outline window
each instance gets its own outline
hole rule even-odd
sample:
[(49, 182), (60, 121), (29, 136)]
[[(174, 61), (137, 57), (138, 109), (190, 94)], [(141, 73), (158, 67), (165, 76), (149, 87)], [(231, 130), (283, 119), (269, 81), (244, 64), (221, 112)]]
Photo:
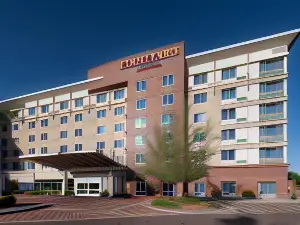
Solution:
[(221, 135), (222, 133), (221, 137), (222, 135), (222, 141), (227, 140), (235, 140), (235, 129), (231, 129), (227, 130), (222, 130)]
[(104, 149), (105, 149), (105, 142), (97, 142), (97, 150)]
[(283, 112), (283, 103), (281, 102), (277, 102), (279, 103), (273, 103), (260, 105), (259, 108), (260, 115), (271, 114), (282, 114)]
[(140, 99), (136, 101), (136, 109), (146, 109), (146, 99)]
[(82, 136), (82, 129), (75, 129), (75, 137)]
[(13, 124), (12, 126), (12, 130), (14, 130), (14, 131), (19, 129), (19, 128), (18, 124)]
[(259, 158), (266, 158), (270, 159), (279, 158), (283, 158), (283, 147), (278, 147), (276, 148), (260, 148), (259, 153)]
[(45, 105), (41, 106), (41, 113), (48, 113), (49, 111), (49, 105)]
[(229, 120), (236, 119), (236, 109), (234, 108), (230, 109), (223, 109), (222, 112), (222, 120)]
[(136, 118), (135, 121), (135, 128), (145, 128), (146, 126), (146, 118)]
[(222, 90), (222, 100), (224, 100), (235, 99), (236, 97), (236, 89), (234, 88), (230, 89), (228, 89)]
[(224, 80), (231, 79), (236, 77), (236, 68), (228, 68), (230, 69), (222, 70), (222, 80)]
[(75, 108), (80, 107), (84, 106), (83, 105), (83, 98), (77, 98), (79, 99), (75, 99)]
[(41, 127), (47, 127), (48, 125), (48, 119), (45, 119), (41, 120)]
[(173, 85), (174, 83), (174, 75), (165, 75), (164, 77), (163, 75), (162, 81), (162, 85), (163, 87)]
[(279, 136), (283, 135), (283, 125), (270, 125), (272, 126), (268, 126), (260, 127), (259, 132), (260, 130), (260, 136)]
[(48, 138), (47, 133), (41, 133), (41, 140), (48, 140)]
[(119, 100), (125, 98), (125, 90), (124, 89), (120, 90), (114, 91), (114, 100)]
[(82, 151), (82, 144), (75, 144), (75, 151)]
[(195, 134), (193, 140), (194, 144), (196, 142), (200, 142), (205, 141), (205, 133), (203, 132), (199, 132)]
[(98, 126), (97, 129), (97, 134), (105, 134), (106, 132), (106, 130), (105, 126)]
[(260, 93), (266, 93), (282, 91), (284, 90), (284, 84), (283, 80), (279, 80), (281, 81), (277, 81), (262, 83), (260, 83)]
[(8, 130), (7, 127), (7, 125), (3, 125), (2, 127), (2, 131), (5, 132)]
[(75, 117), (75, 122), (83, 121), (82, 120), (82, 114), (76, 114)]
[(63, 101), (65, 102), (61, 102), (60, 105), (60, 110), (64, 110), (69, 108), (69, 101)]
[(41, 154), (47, 154), (47, 147), (41, 147)]
[(258, 183), (259, 188), (260, 192), (259, 194), (263, 194), (264, 196), (264, 194), (275, 195), (276, 193), (276, 182), (260, 182), (262, 183)]
[(28, 123), (29, 127), (29, 129), (31, 129), (35, 128), (35, 121), (30, 122)]
[(144, 154), (140, 153), (137, 153), (136, 156), (136, 164), (144, 164), (145, 163)]
[(67, 131), (60, 131), (60, 138), (63, 139), (67, 138)]
[(136, 84), (136, 91), (145, 91), (146, 89), (146, 81), (145, 80), (143, 81), (138, 81)]
[(35, 148), (30, 148), (29, 151), (29, 155), (31, 155), (35, 154)]
[(114, 132), (119, 132), (124, 131), (124, 123), (118, 123), (114, 125)]
[(34, 142), (35, 140), (35, 135), (29, 135), (29, 142)]
[(135, 145), (140, 146), (144, 145), (145, 144), (145, 140), (144, 136), (136, 136), (135, 139)]
[(163, 106), (168, 105), (170, 105), (174, 103), (174, 94), (166, 94), (168, 95), (163, 95), (162, 98), (162, 104)]
[(206, 113), (197, 113), (199, 114), (194, 114), (194, 123), (202, 123), (206, 122)]
[(67, 149), (67, 145), (63, 145), (61, 146), (60, 147), (60, 152), (63, 153), (69, 151)]
[(28, 115), (30, 116), (34, 116), (36, 114), (36, 110), (35, 107), (31, 107), (33, 108), (29, 108), (28, 111)]
[(147, 186), (146, 182), (141, 181), (137, 181), (136, 184), (136, 195), (139, 196), (146, 196), (146, 186)]
[(104, 94), (98, 94), (96, 97), (97, 103), (105, 103), (107, 100), (107, 93), (102, 93)]
[(195, 183), (195, 191), (194, 189), (195, 196), (205, 196), (205, 184), (203, 183)]
[(194, 85), (206, 84), (207, 82), (207, 74), (197, 74), (199, 75), (194, 75)]
[(235, 160), (235, 150), (224, 150), (222, 151), (221, 152), (221, 160)]
[(236, 192), (236, 183), (234, 182), (222, 182), (222, 196), (235, 196)]
[(60, 117), (60, 123), (62, 124), (66, 124), (68, 120), (68, 117), (67, 116), (64, 116)]
[(260, 72), (265, 72), (277, 70), (283, 70), (283, 64), (284, 66), (283, 58), (278, 58), (276, 59), (272, 59), (261, 62), (260, 63)]
[(124, 140), (123, 139), (121, 140), (114, 140), (114, 148), (124, 148)]
[(35, 169), (35, 163), (29, 162), (28, 162), (27, 166), (28, 164), (28, 169)]
[(207, 102), (207, 93), (201, 93), (199, 94), (195, 94), (194, 97), (194, 104), (198, 104)]
[(1, 146), (3, 147), (7, 147), (7, 144), (8, 142), (6, 138), (2, 138), (1, 141)]
[(114, 115), (117, 116), (123, 115), (125, 112), (125, 107), (123, 106), (119, 107), (114, 108)]
[(97, 118), (101, 119), (102, 118), (106, 117), (106, 109), (101, 110), (97, 111)]
[(162, 125), (165, 125), (172, 124), (174, 119), (174, 115), (172, 114), (163, 114), (161, 120)]

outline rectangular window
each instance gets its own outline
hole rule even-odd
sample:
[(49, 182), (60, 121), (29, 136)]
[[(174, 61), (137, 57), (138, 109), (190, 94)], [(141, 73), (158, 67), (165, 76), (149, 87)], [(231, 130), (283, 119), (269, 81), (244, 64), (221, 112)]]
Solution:
[(36, 114), (36, 110), (35, 107), (31, 107), (33, 108), (29, 108), (28, 111), (28, 115), (30, 116), (34, 116)]
[(146, 81), (145, 80), (143, 81), (138, 81), (136, 84), (136, 91), (139, 91), (137, 92), (142, 91), (146, 91)]
[(98, 126), (97, 129), (97, 134), (105, 134), (106, 132), (106, 130), (105, 126)]
[(35, 135), (29, 135), (29, 142), (34, 142), (35, 140)]
[(41, 113), (48, 113), (49, 111), (49, 105), (45, 105), (41, 106)]
[(82, 129), (75, 129), (75, 137), (82, 136)]
[(103, 142), (97, 142), (97, 147), (96, 145), (97, 149), (98, 150), (105, 149), (105, 142), (101, 141)]
[(222, 90), (222, 100), (224, 100), (235, 99), (236, 97), (236, 88), (232, 88), (230, 89), (226, 89)]
[(162, 77), (162, 85), (163, 87), (173, 85), (174, 83), (174, 75), (166, 75)]
[(236, 119), (236, 109), (234, 108), (230, 109), (223, 109), (222, 112), (222, 120), (229, 120)]
[(222, 70), (222, 80), (224, 80), (236, 78), (236, 68), (234, 67), (235, 68), (231, 68), (224, 70)]
[(60, 117), (60, 123), (62, 124), (66, 124), (68, 120), (68, 117), (67, 116), (64, 116)]
[(98, 94), (96, 97), (97, 103), (105, 103), (107, 100), (107, 93), (102, 93), (104, 94)]
[(75, 122), (83, 121), (82, 120), (82, 114), (76, 114), (75, 117)]
[(12, 126), (12, 130), (16, 131), (16, 130), (20, 129), (19, 128), (18, 124), (13, 124)]
[(35, 121), (30, 122), (28, 123), (29, 127), (29, 129), (31, 129), (35, 128)]
[(82, 107), (83, 105), (83, 98), (77, 98), (79, 99), (75, 99), (75, 107), (77, 108), (78, 107)]
[(272, 103), (260, 105), (259, 108), (260, 115), (273, 114), (282, 114), (283, 112), (283, 102), (278, 102), (276, 103)]
[(282, 91), (284, 90), (284, 81), (282, 80), (278, 81), (275, 81), (263, 83), (260, 83), (260, 93), (268, 93)]
[(114, 140), (114, 148), (124, 148), (124, 140), (123, 139), (121, 140)]
[(35, 148), (30, 148), (29, 151), (29, 155), (31, 155), (35, 154)]
[(106, 117), (106, 109), (102, 109), (104, 110), (98, 110), (97, 113), (97, 118), (101, 119), (102, 118)]
[(48, 125), (48, 119), (45, 119), (41, 120), (41, 127), (47, 127)]
[(146, 118), (136, 118), (135, 121), (135, 128), (145, 128), (146, 126)]
[(60, 105), (60, 110), (64, 110), (69, 108), (69, 101), (63, 101), (65, 102), (61, 102)]
[(268, 195), (268, 194), (271, 195), (275, 195), (276, 193), (276, 182), (262, 182), (258, 184), (260, 188), (260, 193), (258, 193), (263, 195), (265, 194)]
[(163, 114), (161, 118), (161, 124), (164, 125), (168, 125), (173, 123), (174, 119), (174, 115), (172, 114)]
[(67, 131), (60, 131), (60, 138), (63, 139), (67, 138)]
[(260, 62), (260, 72), (265, 72), (279, 70), (283, 70), (284, 65), (284, 61), (283, 58), (279, 58), (275, 59), (271, 59)]
[(68, 151), (67, 145), (64, 145), (60, 146), (60, 152), (63, 153)]
[(207, 93), (198, 93), (200, 94), (195, 94), (194, 97), (194, 104), (206, 103), (207, 101)]
[(198, 75), (194, 75), (194, 85), (206, 84), (207, 82), (207, 74), (196, 74)]
[(114, 125), (114, 132), (119, 132), (124, 131), (125, 128), (123, 127), (125, 127), (124, 123), (118, 123)]
[(117, 116), (124, 115), (125, 111), (125, 107), (123, 106), (119, 107), (114, 108), (114, 115)]
[(119, 100), (125, 98), (125, 89), (121, 89), (121, 90), (114, 91), (114, 100)]
[(194, 190), (195, 196), (205, 196), (205, 184), (203, 183), (195, 183), (195, 192)]
[(136, 156), (136, 164), (145, 164), (144, 154), (140, 153), (137, 153)]
[(269, 125), (271, 126), (267, 126), (261, 127), (259, 128), (260, 136), (282, 136), (283, 134), (283, 125)]
[(135, 145), (137, 146), (141, 146), (145, 144), (145, 137), (143, 136), (136, 136), (135, 139)]
[(35, 169), (35, 163), (29, 162), (28, 162), (27, 166), (28, 164), (28, 169)]
[(48, 138), (47, 133), (41, 133), (41, 140), (48, 140)]
[(222, 196), (235, 196), (236, 194), (236, 183), (234, 182), (222, 182)]
[(41, 147), (41, 154), (47, 154), (47, 147)]
[(174, 94), (166, 94), (168, 95), (163, 95), (162, 98), (162, 104), (163, 106), (168, 105), (172, 105), (174, 102)]
[(283, 158), (283, 147), (278, 147), (276, 148), (260, 148), (259, 153), (259, 158), (261, 158), (266, 159), (264, 158), (270, 159), (274, 159)]
[(202, 123), (206, 122), (206, 113), (197, 113), (199, 114), (194, 114), (194, 123)]
[(222, 150), (221, 153), (221, 160), (235, 160), (235, 150)]
[(136, 101), (136, 109), (146, 109), (146, 99), (140, 99)]
[(82, 151), (82, 144), (75, 144), (75, 151)]
[(221, 137), (222, 135), (222, 141), (227, 140), (235, 140), (235, 129), (230, 129), (226, 130), (222, 130), (221, 135), (222, 133)]

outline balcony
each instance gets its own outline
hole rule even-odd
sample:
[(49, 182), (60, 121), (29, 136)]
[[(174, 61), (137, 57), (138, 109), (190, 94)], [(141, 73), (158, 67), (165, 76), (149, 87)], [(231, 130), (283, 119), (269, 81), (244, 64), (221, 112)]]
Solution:
[(283, 119), (284, 118), (284, 114), (282, 113), (277, 113), (273, 114), (263, 114), (259, 115), (259, 119), (260, 121), (273, 120)]
[(259, 160), (259, 164), (280, 164), (284, 163), (284, 159), (282, 158), (260, 158)]
[(282, 135), (276, 135), (272, 136), (260, 136), (259, 139), (260, 142), (280, 142), (284, 141), (284, 136)]
[(259, 98), (262, 99), (271, 98), (280, 97), (284, 96), (284, 90), (280, 90), (276, 91), (268, 92), (261, 93), (259, 94)]
[(278, 69), (276, 70), (262, 71), (259, 73), (259, 77), (264, 77), (273, 76), (280, 75), (284, 73), (284, 70), (282, 69)]

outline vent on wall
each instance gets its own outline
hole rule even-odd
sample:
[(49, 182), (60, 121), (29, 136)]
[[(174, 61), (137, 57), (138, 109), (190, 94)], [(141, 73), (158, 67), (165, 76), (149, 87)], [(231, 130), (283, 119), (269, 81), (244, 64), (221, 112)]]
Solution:
[(279, 47), (272, 49), (272, 54), (276, 54), (284, 52), (287, 52), (287, 46), (283, 46)]

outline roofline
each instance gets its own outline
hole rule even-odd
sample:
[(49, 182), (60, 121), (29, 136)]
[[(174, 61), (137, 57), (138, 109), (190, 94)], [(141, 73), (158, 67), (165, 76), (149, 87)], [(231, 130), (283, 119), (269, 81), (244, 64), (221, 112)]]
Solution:
[(47, 92), (59, 90), (64, 88), (68, 88), (69, 87), (74, 86), (91, 82), (102, 79), (104, 77), (97, 77), (95, 78), (89, 79), (81, 81), (68, 84), (60, 86), (53, 88), (48, 89), (36, 92), (24, 95), (0, 101), (0, 104), (3, 103), (11, 101), (16, 100), (27, 97), (30, 97), (35, 95), (42, 94)]
[(255, 43), (271, 39), (287, 35), (295, 33), (298, 33), (296, 37), (294, 38), (292, 42), (296, 40), (297, 39), (299, 35), (300, 29), (296, 29), (289, 31), (280, 33), (273, 35), (268, 36), (256, 39), (250, 40), (251, 41), (242, 42), (235, 44), (219, 48), (202, 52), (186, 56), (185, 58), (187, 59), (192, 58), (209, 54), (214, 53), (221, 51), (226, 50), (233, 48)]

